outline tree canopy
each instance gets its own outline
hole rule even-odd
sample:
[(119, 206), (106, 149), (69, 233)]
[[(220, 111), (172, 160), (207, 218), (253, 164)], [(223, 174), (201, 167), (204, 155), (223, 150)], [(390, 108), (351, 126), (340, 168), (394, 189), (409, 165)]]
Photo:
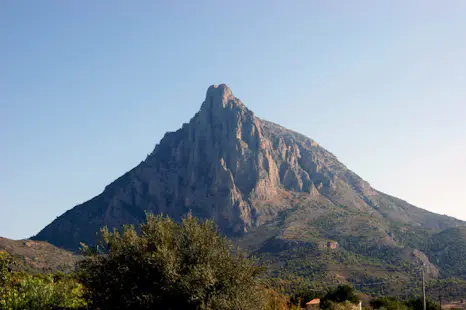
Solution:
[(72, 277), (65, 275), (46, 275), (36, 274), (34, 275), (23, 272), (12, 272), (10, 267), (15, 261), (6, 253), (0, 251), (0, 309), (10, 309), (14, 310), (18, 309), (80, 309), (86, 307), (86, 301), (82, 298), (83, 292), (83, 286)]
[(324, 308), (329, 308), (331, 302), (342, 303), (347, 301), (351, 303), (355, 304), (359, 303), (359, 298), (355, 293), (352, 287), (348, 285), (339, 285), (338, 287), (330, 291), (322, 298), (321, 303), (321, 307)]
[(219, 235), (216, 227), (212, 221), (200, 221), (189, 215), (178, 223), (167, 217), (149, 215), (137, 231), (133, 226), (126, 226), (120, 231), (109, 232), (106, 228), (101, 230), (101, 241), (95, 248), (82, 247), (86, 257), (78, 266), (79, 278), (87, 289), (88, 298), (93, 307), (108, 309), (150, 309), (154, 308), (169, 309), (260, 309), (266, 308), (264, 290), (259, 289), (260, 285), (258, 277), (261, 272), (261, 267), (247, 257), (227, 239)]

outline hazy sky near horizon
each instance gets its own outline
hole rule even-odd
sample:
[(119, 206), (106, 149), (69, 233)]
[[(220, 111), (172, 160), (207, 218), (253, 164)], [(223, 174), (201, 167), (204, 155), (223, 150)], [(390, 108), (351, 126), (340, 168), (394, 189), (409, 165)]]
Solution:
[(66, 210), (99, 194), (105, 186), (143, 160), (165, 133), (177, 129), (199, 109), (209, 85), (224, 83), (259, 117), (275, 122), (313, 138), (374, 187), (428, 210), (466, 220), (466, 1), (404, 1), (136, 1), (11, 1), (0, 1), (0, 236), (18, 239), (32, 236)]

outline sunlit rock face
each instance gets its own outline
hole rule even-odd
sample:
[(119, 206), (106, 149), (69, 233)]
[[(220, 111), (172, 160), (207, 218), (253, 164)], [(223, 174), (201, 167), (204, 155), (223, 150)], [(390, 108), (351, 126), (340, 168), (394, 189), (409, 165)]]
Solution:
[[(364, 215), (358, 219), (358, 224), (372, 229), (372, 235), (390, 245), (396, 245), (397, 241), (392, 238), (385, 221), (394, 220), (398, 222), (435, 227), (455, 225), (454, 220), (435, 215), (414, 207), (403, 201), (376, 191), (366, 182), (339, 162), (336, 157), (309, 138), (270, 122), (258, 118), (239, 100), (225, 84), (210, 86), (198, 113), (178, 131), (167, 133), (149, 156), (137, 166), (107, 186), (101, 194), (63, 214), (40, 232), (35, 239), (48, 241), (57, 246), (76, 250), (81, 242), (92, 244), (95, 240), (95, 234), (101, 226), (118, 227), (124, 224), (137, 224), (144, 219), (146, 212), (168, 215), (178, 220), (189, 212), (198, 217), (214, 219), (221, 230), (228, 235), (241, 235), (265, 223), (275, 220), (285, 211), (295, 209), (297, 202), (319, 207), (309, 209), (298, 225), (303, 232), (309, 230), (309, 220), (340, 209), (353, 216)], [(341, 234), (347, 234), (353, 224), (345, 224), (340, 228)], [(281, 233), (286, 236), (290, 231), (285, 229)]]

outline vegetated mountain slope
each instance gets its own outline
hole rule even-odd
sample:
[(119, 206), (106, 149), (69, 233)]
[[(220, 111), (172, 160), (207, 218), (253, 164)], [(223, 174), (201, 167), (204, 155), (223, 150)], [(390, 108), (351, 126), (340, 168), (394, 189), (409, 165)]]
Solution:
[[(314, 259), (329, 247), (341, 256), (333, 261), (371, 261), (378, 269), (392, 264), (407, 268), (414, 263), (427, 265), (432, 278), (438, 275), (437, 267), (431, 264), (424, 252), (432, 235), (448, 228), (464, 226), (464, 222), (417, 208), (401, 200), (375, 190), (365, 181), (346, 167), (333, 155), (311, 139), (273, 123), (257, 118), (231, 91), (225, 84), (210, 87), (199, 112), (178, 131), (167, 133), (149, 156), (136, 167), (106, 187), (100, 195), (66, 212), (41, 231), (34, 239), (48, 241), (57, 246), (75, 250), (80, 242), (94, 243), (96, 231), (102, 226), (117, 227), (127, 223), (136, 224), (144, 219), (144, 212), (163, 213), (178, 219), (191, 210), (194, 216), (214, 219), (222, 231), (253, 251), (272, 257), (281, 267), (286, 267), (280, 257), (288, 259), (290, 250), (297, 257), (297, 266), (306, 257)], [(331, 267), (329, 257), (324, 265), (319, 265), (320, 271)]]
[(32, 272), (44, 272), (57, 271), (68, 272), (74, 270), (75, 263), (80, 257), (65, 250), (56, 247), (46, 242), (27, 240), (12, 240), (0, 237), (0, 251), (6, 252), (15, 259), (16, 264), (15, 267), (19, 270), (24, 270)]
[(442, 266), (442, 273), (446, 276), (463, 278), (466, 279), (466, 227), (459, 227), (457, 228), (450, 228), (434, 235), (429, 242), (429, 250), (430, 260), (434, 263)]

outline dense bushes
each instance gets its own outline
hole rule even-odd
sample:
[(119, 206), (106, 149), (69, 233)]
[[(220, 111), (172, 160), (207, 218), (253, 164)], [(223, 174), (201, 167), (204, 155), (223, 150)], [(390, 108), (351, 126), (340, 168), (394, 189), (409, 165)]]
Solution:
[(322, 298), (321, 303), (321, 307), (325, 309), (332, 308), (332, 304), (337, 303), (344, 303), (359, 304), (360, 299), (355, 293), (352, 287), (347, 285), (340, 285), (335, 289), (330, 291)]
[[(397, 310), (409, 310), (407, 309), (416, 310), (423, 310), (423, 300), (420, 298), (411, 299), (406, 301), (400, 300), (396, 298), (392, 297), (381, 297), (383, 298), (378, 298), (371, 301), (370, 304), (373, 309)], [(440, 305), (428, 299), (426, 301), (426, 310), (440, 310)]]
[(383, 298), (378, 298), (371, 301), (370, 304), (373, 309), (398, 310), (407, 310), (408, 308), (405, 302), (402, 301), (396, 298), (390, 297), (381, 297)]
[(289, 298), (273, 289), (259, 278), (263, 268), (244, 254), (227, 239), (219, 235), (213, 221), (200, 221), (190, 216), (177, 223), (166, 217), (148, 215), (145, 223), (137, 230), (131, 226), (126, 226), (120, 231), (109, 232), (106, 228), (101, 230), (102, 241), (94, 248), (82, 247), (87, 257), (77, 264), (77, 273), (73, 275), (33, 275), (22, 272), (12, 272), (10, 268), (13, 262), (6, 253), (0, 253), (0, 309), (182, 309), (270, 309), (281, 310), (289, 309)]
[[(139, 227), (126, 226), (120, 231), (109, 232), (106, 228), (101, 230), (101, 240), (97, 246), (90, 248), (83, 245), (85, 258), (77, 264), (77, 272), (72, 275), (34, 275), (22, 272), (12, 272), (11, 268), (14, 262), (8, 254), (0, 251), (0, 309), (189, 309), (256, 309), (277, 310), (298, 309), (305, 306), (306, 302), (316, 297), (321, 298), (320, 308), (334, 310), (358, 309), (359, 297), (350, 285), (341, 285), (329, 291), (325, 286), (330, 284), (322, 281), (321, 286), (311, 286), (298, 282), (293, 286), (287, 286), (287, 278), (281, 277), (275, 278), (262, 273), (263, 269), (257, 262), (249, 258), (231, 242), (217, 233), (217, 229), (212, 221), (200, 221), (190, 216), (178, 223), (166, 217), (148, 215), (145, 222)], [(423, 304), (420, 298), (404, 301), (393, 298), (379, 298), (372, 301), (370, 305), (372, 309), (401, 310), (405, 309), (422, 310)], [(307, 262), (301, 265), (302, 269), (325, 272), (325, 267), (315, 262), (316, 256), (307, 255)], [(460, 282), (444, 282), (436, 280), (444, 293), (454, 288), (461, 290)], [(332, 253), (333, 263), (337, 264), (354, 257), (345, 252)], [(437, 304), (427, 301), (427, 310), (440, 310)], [(291, 300), (282, 292), (295, 293)], [(290, 259), (289, 264), (299, 264), (298, 260)], [(275, 289), (282, 286), (283, 291)]]
[(441, 268), (441, 273), (446, 277), (454, 277), (466, 279), (466, 255), (466, 227), (459, 227), (455, 228), (451, 228), (443, 231), (433, 236), (429, 245), (428, 254), (430, 260), (434, 262), (438, 262)]
[(227, 239), (218, 235), (215, 225), (210, 221), (201, 222), (190, 216), (183, 218), (181, 225), (166, 217), (148, 215), (145, 223), (141, 225), (139, 234), (132, 226), (125, 226), (122, 232), (102, 230), (102, 242), (94, 249), (84, 248), (87, 256), (78, 266), (80, 280), (87, 287), (87, 296), (93, 306), (105, 309), (263, 309), (267, 306), (265, 291), (260, 287), (258, 276), (261, 272), (261, 268), (248, 258)]
[(76, 309), (87, 306), (83, 296), (83, 286), (70, 276), (37, 275), (33, 275), (25, 273), (12, 273), (10, 267), (15, 262), (5, 253), (0, 253), (0, 309), (10, 309), (14, 310), (18, 309)]

